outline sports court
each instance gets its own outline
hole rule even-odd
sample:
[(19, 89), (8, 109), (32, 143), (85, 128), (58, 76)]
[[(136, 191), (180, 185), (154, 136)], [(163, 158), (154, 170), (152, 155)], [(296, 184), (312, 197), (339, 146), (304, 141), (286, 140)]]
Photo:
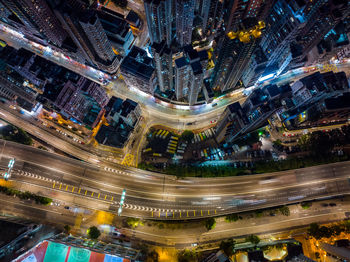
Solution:
[(79, 262), (130, 262), (130, 260), (115, 256), (111, 255), (94, 252), (84, 248), (76, 247), (54, 242), (48, 241), (43, 241), (33, 248), (15, 260), (15, 262)]

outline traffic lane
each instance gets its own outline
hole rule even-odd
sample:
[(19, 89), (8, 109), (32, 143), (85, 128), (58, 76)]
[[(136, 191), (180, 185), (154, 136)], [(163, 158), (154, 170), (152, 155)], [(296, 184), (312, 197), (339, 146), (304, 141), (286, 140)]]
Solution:
[[(29, 160), (37, 161), (40, 158), (40, 162), (44, 162), (48, 166), (52, 168), (52, 166), (61, 170), (67, 166), (67, 161), (72, 163), (66, 171), (73, 172), (77, 174), (83, 173), (86, 168), (81, 167), (82, 163), (86, 167), (84, 163), (54, 154), (41, 150), (35, 149), (31, 147), (25, 147), (19, 144), (7, 142), (6, 146), (3, 150), (3, 152), (9, 152), (13, 155), (17, 154), (18, 157), (23, 158), (34, 157)], [(328, 171), (330, 175), (344, 174), (345, 174), (348, 166), (349, 166), (349, 162), (335, 164), (302, 169), (295, 171), (298, 174), (298, 180), (301, 179), (304, 181), (311, 180), (321, 176), (326, 176)], [(127, 176), (117, 176), (103, 172), (99, 172), (97, 168), (92, 177), (100, 177), (107, 176), (111, 179), (123, 179)], [(267, 182), (272, 179), (275, 184), (274, 177), (278, 177), (279, 181), (283, 175), (291, 175), (294, 171), (288, 171), (290, 172), (272, 173), (273, 178), (267, 177)], [(205, 182), (208, 180), (204, 178), (196, 181), (197, 183), (193, 184), (189, 183), (182, 184), (183, 187), (193, 187), (202, 186), (199, 182)], [(265, 175), (257, 175), (259, 176), (235, 177), (229, 179), (232, 181), (246, 179), (253, 179), (261, 176), (263, 180)], [(172, 186), (173, 182), (168, 180), (165, 186)], [(11, 152), (10, 147), (16, 147), (16, 152)], [(174, 186), (178, 187), (181, 180), (178, 180)], [(52, 160), (52, 156), (57, 159), (58, 163)], [(285, 182), (291, 182), (289, 176)], [(91, 165), (89, 165), (89, 170), (88, 175), (91, 171)], [(334, 169), (327, 171), (331, 166)], [(136, 182), (144, 182), (141, 179)], [(232, 186), (232, 182), (226, 186)], [(17, 152), (21, 152), (20, 156)], [(310, 171), (309, 175), (306, 171)], [(220, 182), (220, 179), (216, 180)], [(4, 141), (2, 141), (3, 145)], [(213, 186), (212, 182), (211, 186)]]
[(65, 224), (74, 225), (76, 215), (68, 212), (61, 212), (57, 210), (50, 208), (46, 208), (33, 203), (32, 202), (16, 201), (16, 199), (8, 199), (0, 198), (1, 208), (0, 207), (1, 212), (22, 217), (32, 220), (38, 220), (43, 223), (47, 224), (62, 225), (67, 225)]
[(22, 128), (27, 132), (35, 136), (52, 145), (58, 149), (62, 150), (62, 151), (85, 160), (89, 160), (92, 156), (91, 154), (72, 145), (72, 144), (54, 136), (46, 131), (39, 128), (31, 124), (24, 120), (20, 119), (7, 111), (0, 109), (0, 113), (1, 111), (7, 114), (5, 115), (7, 116), (2, 117), (11, 123)]
[[(349, 185), (343, 182), (348, 180), (344, 179), (337, 182), (319, 183), (312, 187), (309, 186), (289, 188), (288, 190), (283, 189), (275, 190), (268, 192), (265, 191), (249, 195), (243, 195), (234, 197), (218, 198), (215, 199), (211, 198), (199, 200), (196, 198), (186, 198), (176, 199), (176, 202), (168, 201), (168, 199), (163, 199), (163, 201), (156, 201), (145, 198), (140, 199), (140, 198), (128, 195), (126, 203), (129, 205), (134, 205), (138, 208), (144, 207), (150, 208), (143, 211), (154, 210), (152, 209), (168, 211), (173, 210), (194, 210), (198, 209), (209, 210), (216, 209), (227, 212), (236, 212), (243, 209), (256, 208), (260, 206), (277, 205), (298, 202), (314, 197), (326, 196), (331, 194), (346, 193), (350, 190)], [(100, 191), (102, 195), (105, 192)], [(67, 192), (68, 185), (65, 190)], [(96, 198), (97, 193), (95, 193)]]
[[(198, 189), (190, 191), (187, 190), (183, 191), (178, 188), (177, 193), (181, 194), (177, 194), (166, 190), (163, 188), (165, 194), (160, 195), (163, 197), (165, 195), (176, 196), (180, 195), (198, 196), (201, 192), (203, 196), (209, 195), (213, 195), (213, 192), (207, 192), (206, 189), (203, 189), (203, 192), (199, 191)], [(149, 193), (149, 188), (146, 188), (147, 195), (159, 195), (159, 192), (163, 191), (159, 187), (158, 191), (151, 187), (150, 190), (153, 190)], [(96, 180), (96, 182), (94, 181), (90, 181), (90, 185), (88, 181), (87, 183), (88, 185), (93, 186), (99, 185), (100, 186), (104, 184), (102, 180)], [(118, 182), (117, 181), (110, 180), (106, 181), (112, 185), (105, 184), (105, 186), (109, 188), (107, 189), (114, 188), (115, 190), (115, 183), (112, 182)], [(228, 194), (232, 194), (232, 187), (227, 188), (230, 190), (226, 193), (225, 194), (224, 190), (223, 186), (220, 190), (220, 195)], [(46, 171), (41, 173), (48, 176), (46, 177), (52, 178), (51, 173), (52, 175), (52, 171)], [(262, 190), (267, 191), (268, 191), (274, 188), (275, 187), (270, 187), (264, 186)], [(327, 170), (322, 169), (320, 172), (317, 172), (318, 177), (322, 172), (327, 175)], [(338, 173), (347, 176), (347, 172), (343, 169), (343, 171)], [(292, 187), (294, 183), (292, 184), (291, 185), (289, 180), (289, 185), (285, 185), (284, 188)], [(75, 179), (80, 182), (79, 176), (74, 175)], [(137, 193), (141, 193), (139, 187), (136, 187), (135, 191), (139, 192)], [(96, 179), (101, 176), (98, 172), (94, 178)], [(67, 177), (67, 181), (61, 181), (63, 182), (67, 182), (72, 181), (72, 179)], [(62, 174), (61, 176), (57, 176), (55, 177), (59, 179), (63, 179), (63, 178)], [(119, 186), (117, 189), (121, 191), (123, 186)], [(72, 177), (72, 175), (68, 174), (65, 175), (68, 177)], [(246, 191), (250, 187), (246, 187), (244, 190)], [(304, 173), (304, 177), (309, 175)], [(255, 186), (254, 190), (257, 191), (257, 189)], [(32, 168), (34, 169), (30, 169), (30, 170), (34, 170), (37, 168)], [(84, 177), (81, 179), (89, 179)], [(129, 191), (133, 191), (132, 187)], [(312, 182), (314, 183), (318, 181), (320, 181), (319, 180)], [(241, 185), (240, 189), (244, 188)], [(239, 193), (239, 190), (234, 192)], [(309, 176), (313, 179), (315, 178), (311, 176)], [(144, 194), (142, 197), (145, 196)]]

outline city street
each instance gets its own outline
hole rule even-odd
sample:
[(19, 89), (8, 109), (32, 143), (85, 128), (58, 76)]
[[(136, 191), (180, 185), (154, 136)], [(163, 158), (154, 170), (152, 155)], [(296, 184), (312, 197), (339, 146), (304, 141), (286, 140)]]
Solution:
[(133, 216), (145, 218), (155, 218), (168, 220), (175, 219), (189, 219), (220, 215), (293, 203), (330, 196), (346, 194), (350, 193), (350, 184), (348, 178), (348, 170), (350, 166), (350, 162), (344, 162), (268, 174), (218, 178), (195, 178), (177, 179), (171, 176), (163, 175), (128, 167), (116, 167), (95, 165), (72, 159), (45, 151), (7, 141), (0, 141), (0, 148), (2, 155), (0, 163), (5, 169), (10, 157), (14, 157), (16, 161), (13, 170), (12, 180), (32, 186), (31, 191), (35, 191), (39, 187), (50, 192), (54, 191), (56, 198), (73, 198), (72, 203), (78, 199), (82, 199), (90, 204), (94, 202), (101, 204), (107, 209), (116, 210), (123, 188), (127, 193), (123, 214), (127, 216)]
[[(227, 105), (231, 104), (238, 101), (242, 103), (246, 98), (242, 90), (236, 90), (217, 98), (210, 104), (196, 105), (197, 106), (175, 105), (162, 101), (133, 87), (127, 87), (122, 79), (117, 78), (113, 80), (106, 86), (108, 93), (123, 98), (129, 98), (139, 103), (142, 107), (143, 111), (146, 111), (155, 123), (168, 126), (175, 129), (196, 129), (205, 127), (209, 125), (210, 121), (217, 120)], [(9, 28), (4, 25), (0, 25), (0, 37), (10, 45), (16, 48), (22, 47), (35, 53), (57, 64), (67, 68), (96, 82), (101, 83), (99, 78), (112, 79), (110, 76), (100, 71), (81, 64), (71, 59), (67, 59), (66, 56), (56, 51), (52, 51), (45, 47), (26, 39), (15, 31)], [(266, 81), (259, 86), (262, 86), (270, 83), (279, 84), (283, 84), (293, 81), (295, 81), (315, 72), (306, 69), (309, 68), (300, 68), (288, 72), (275, 79)], [(342, 64), (337, 64), (338, 71), (344, 71), (349, 75), (350, 64), (350, 60)], [(213, 107), (214, 103), (217, 106)]]
[[(274, 217), (264, 216), (260, 218), (255, 217), (247, 218), (236, 222), (226, 223), (223, 218), (218, 218), (216, 228), (210, 231), (206, 231), (203, 224), (196, 222), (189, 224), (185, 224), (179, 228), (174, 230), (168, 229), (161, 229), (156, 226), (152, 226), (148, 225), (140, 226), (135, 229), (121, 229), (122, 233), (132, 240), (145, 242), (162, 246), (174, 246), (179, 249), (184, 248), (189, 248), (194, 243), (201, 245), (208, 243), (214, 244), (224, 239), (235, 237), (243, 238), (250, 234), (254, 234), (258, 235), (263, 239), (268, 239), (274, 235), (279, 235), (283, 232), (292, 232), (301, 227), (306, 227), (311, 223), (315, 222), (320, 223), (327, 223), (333, 221), (338, 221), (346, 218), (345, 212), (350, 211), (350, 204), (347, 198), (343, 202), (336, 200), (331, 201), (336, 203), (336, 207), (322, 207), (322, 203), (325, 202), (329, 203), (330, 200), (321, 203), (314, 203), (310, 209), (304, 210), (298, 205), (290, 206), (291, 214), (287, 217), (280, 215)], [(85, 234), (87, 228), (93, 225), (105, 227), (114, 221), (119, 224), (121, 219), (111, 217), (105, 213), (92, 210), (88, 208), (79, 210), (68, 210), (63, 208), (63, 206), (42, 206), (26, 201), (21, 201), (16, 198), (4, 196), (0, 199), (1, 207), (1, 215), (17, 216), (40, 222), (44, 222), (49, 225), (62, 227), (67, 224), (72, 226), (76, 232), (81, 232)], [(84, 223), (77, 224), (78, 221), (84, 220)], [(107, 217), (107, 220), (101, 219), (101, 217)], [(108, 237), (106, 234), (103, 238)]]

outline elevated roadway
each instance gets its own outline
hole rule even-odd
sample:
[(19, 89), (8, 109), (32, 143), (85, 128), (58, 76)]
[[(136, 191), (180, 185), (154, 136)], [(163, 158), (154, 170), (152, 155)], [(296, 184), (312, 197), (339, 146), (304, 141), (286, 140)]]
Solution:
[(146, 218), (169, 219), (189, 219), (220, 215), (256, 209), (293, 203), (330, 196), (348, 194), (350, 190), (349, 174), (350, 162), (343, 162), (307, 168), (267, 174), (236, 177), (218, 178), (189, 178), (183, 179), (126, 167), (119, 167), (115, 169), (106, 166), (94, 165), (23, 145), (1, 140), (0, 145), (1, 156), (0, 165), (5, 168), (10, 157), (16, 158), (12, 180), (42, 188), (44, 193), (48, 190), (54, 191), (56, 195), (68, 195), (73, 199), (82, 199), (90, 203), (104, 203), (106, 209), (114, 211), (118, 206), (121, 192), (125, 187), (127, 194), (123, 214)]

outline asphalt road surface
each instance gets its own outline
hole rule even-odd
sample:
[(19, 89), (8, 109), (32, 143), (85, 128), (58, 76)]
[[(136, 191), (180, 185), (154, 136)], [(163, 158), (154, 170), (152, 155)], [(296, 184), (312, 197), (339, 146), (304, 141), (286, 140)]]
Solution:
[(23, 145), (6, 141), (0, 141), (1, 160), (0, 165), (5, 172), (10, 156), (16, 159), (12, 179), (19, 182), (59, 193), (57, 197), (68, 196), (75, 199), (82, 199), (90, 203), (101, 203), (108, 209), (114, 211), (118, 206), (121, 193), (124, 188), (127, 192), (123, 214), (146, 218), (175, 219), (187, 219), (211, 216), (286, 204), (335, 195), (348, 194), (350, 190), (349, 174), (350, 162), (344, 162), (301, 169), (268, 174), (221, 178), (193, 178), (179, 179), (175, 177), (154, 173), (132, 168), (118, 166), (117, 170), (110, 167), (94, 165)]

